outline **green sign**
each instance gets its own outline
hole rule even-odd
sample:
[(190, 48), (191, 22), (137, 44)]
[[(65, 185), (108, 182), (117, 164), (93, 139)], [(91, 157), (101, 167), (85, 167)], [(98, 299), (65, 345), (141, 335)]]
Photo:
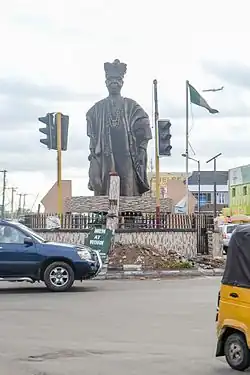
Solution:
[(113, 237), (113, 233), (110, 229), (94, 228), (90, 231), (90, 232), (85, 241), (85, 244), (95, 250), (99, 251), (101, 257), (103, 262), (105, 262), (109, 253), (111, 246)]

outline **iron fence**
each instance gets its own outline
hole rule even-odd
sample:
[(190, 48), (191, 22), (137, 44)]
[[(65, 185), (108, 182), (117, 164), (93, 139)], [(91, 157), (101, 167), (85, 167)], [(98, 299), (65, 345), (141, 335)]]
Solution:
[[(163, 229), (197, 229), (197, 215), (171, 214), (161, 213), (158, 221), (155, 212), (151, 213), (141, 213), (127, 212), (119, 214), (119, 220), (118, 229), (154, 229), (158, 228)], [(65, 214), (61, 215), (61, 228), (67, 230), (65, 229), (73, 230), (90, 229), (94, 227), (102, 227), (106, 225), (107, 215), (106, 211), (101, 213), (75, 214)], [(24, 224), (33, 229), (44, 229), (48, 228), (48, 222), (52, 219), (59, 216), (56, 214), (29, 214), (23, 216), (22, 220)]]

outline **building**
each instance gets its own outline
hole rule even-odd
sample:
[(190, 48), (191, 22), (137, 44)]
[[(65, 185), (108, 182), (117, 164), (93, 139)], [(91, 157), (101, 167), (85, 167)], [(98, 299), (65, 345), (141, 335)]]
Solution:
[(250, 164), (243, 166), (237, 167), (229, 170), (229, 203), (230, 211), (231, 215), (238, 214), (243, 214), (250, 215)]
[[(44, 207), (44, 213), (49, 213), (49, 214), (58, 212), (58, 186), (56, 182), (42, 199), (41, 202)], [(62, 180), (62, 198), (63, 202), (62, 213), (64, 213), (67, 211), (65, 203), (67, 199), (72, 197), (72, 181), (70, 180)]]
[[(204, 206), (209, 206), (210, 209), (213, 210), (214, 196), (214, 171), (200, 171), (200, 204), (201, 208)], [(216, 171), (215, 175), (216, 187), (217, 194), (216, 195), (216, 203), (218, 206), (218, 211), (229, 204), (228, 178), (228, 171)], [(198, 171), (194, 171), (191, 175), (188, 180), (189, 186), (189, 191), (192, 192), (196, 199), (198, 200), (198, 192), (199, 188), (198, 183), (199, 179), (199, 175)]]
[[(174, 212), (178, 213), (182, 213), (186, 212), (186, 206), (187, 200), (185, 183), (186, 175), (184, 172), (160, 172), (160, 196), (162, 199), (167, 198), (171, 199), (173, 203), (174, 208)], [(156, 197), (156, 178), (155, 173), (150, 172), (152, 173), (148, 173), (148, 178), (150, 185), (150, 191), (144, 195), (152, 197)], [(191, 192), (189, 192), (188, 203), (189, 213), (193, 213), (195, 211), (196, 203), (197, 203), (196, 199)]]
[[(182, 183), (185, 179), (185, 173), (181, 172), (161, 172), (160, 175), (160, 192), (161, 198), (166, 198), (167, 196), (167, 189), (168, 181), (173, 181), (171, 180), (178, 181), (182, 181)], [(149, 173), (148, 174), (148, 179), (150, 186), (150, 191), (148, 194), (155, 198), (156, 194), (156, 178), (155, 173), (151, 172)]]

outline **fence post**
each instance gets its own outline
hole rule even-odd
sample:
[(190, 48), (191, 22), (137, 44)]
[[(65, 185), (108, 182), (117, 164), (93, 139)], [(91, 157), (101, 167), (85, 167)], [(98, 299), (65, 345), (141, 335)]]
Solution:
[(118, 226), (119, 220), (119, 208), (120, 188), (120, 177), (115, 172), (111, 172), (110, 175), (109, 197), (109, 208), (107, 216), (106, 227), (106, 228), (111, 230), (114, 233)]

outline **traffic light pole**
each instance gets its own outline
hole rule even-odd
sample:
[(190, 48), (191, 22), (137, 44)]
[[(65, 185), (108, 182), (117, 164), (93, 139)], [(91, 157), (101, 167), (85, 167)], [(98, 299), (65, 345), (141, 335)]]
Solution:
[(186, 214), (189, 214), (189, 81), (186, 81), (186, 122), (185, 137), (186, 147), (185, 152), (186, 158), (185, 162), (186, 176)]
[(154, 91), (155, 119), (155, 159), (156, 179), (156, 223), (157, 229), (160, 225), (160, 175), (159, 154), (158, 133), (158, 121), (159, 117), (158, 106), (158, 98), (157, 85), (157, 81), (156, 78), (153, 82), (154, 87)]
[(63, 207), (62, 190), (62, 146), (61, 141), (62, 137), (61, 136), (61, 129), (62, 129), (61, 125), (62, 121), (62, 117), (61, 113), (56, 113), (56, 122), (57, 130), (56, 128), (57, 134), (57, 178), (58, 198), (58, 212), (60, 219), (63, 211)]

